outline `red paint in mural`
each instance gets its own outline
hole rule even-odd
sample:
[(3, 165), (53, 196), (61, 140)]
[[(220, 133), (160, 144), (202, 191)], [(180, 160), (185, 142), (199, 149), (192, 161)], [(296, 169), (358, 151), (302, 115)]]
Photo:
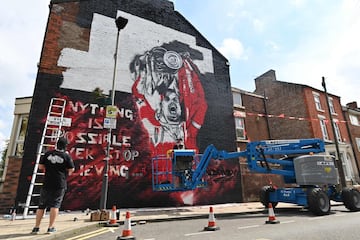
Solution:
[(178, 53), (158, 47), (133, 60), (134, 81), (132, 94), (125, 94), (116, 101), (118, 110), (116, 120), (116, 129), (112, 130), (110, 138), (108, 129), (104, 128), (105, 108), (97, 104), (73, 100), (68, 96), (57, 96), (68, 100), (64, 117), (71, 118), (72, 122), (70, 127), (64, 127), (64, 134), (70, 142), (68, 150), (75, 162), (76, 170), (69, 178), (68, 189), (63, 205), (64, 209), (76, 209), (97, 208), (100, 200), (104, 163), (108, 142), (111, 142), (109, 156), (109, 186), (108, 205), (115, 204), (119, 206), (164, 206), (205, 204), (223, 202), (226, 195), (242, 195), (231, 192), (235, 188), (239, 189), (239, 169), (237, 161), (212, 161), (207, 171), (208, 189), (204, 190), (200, 189), (186, 192), (161, 193), (152, 191), (152, 179), (151, 158), (157, 155), (164, 154), (173, 147), (178, 139), (183, 139), (187, 148), (198, 150), (196, 139), (199, 130), (204, 123), (207, 106), (197, 67), (186, 53)]

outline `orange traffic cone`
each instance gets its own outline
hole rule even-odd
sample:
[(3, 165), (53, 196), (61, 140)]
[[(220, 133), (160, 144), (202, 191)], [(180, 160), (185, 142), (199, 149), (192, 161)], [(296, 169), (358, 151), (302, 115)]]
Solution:
[(204, 227), (204, 230), (209, 231), (215, 231), (220, 229), (220, 227), (216, 226), (215, 220), (216, 221), (213, 210), (213, 207), (210, 207), (209, 216), (208, 222), (208, 226)]
[(133, 235), (132, 237), (131, 223), (130, 216), (130, 212), (126, 212), (126, 217), (124, 225), (125, 225), (124, 230), (122, 232), (122, 236), (118, 236), (117, 239), (118, 240), (123, 240), (127, 239), (125, 240), (134, 239), (134, 240), (136, 239)]
[(109, 222), (106, 224), (104, 225), (107, 227), (117, 227), (120, 225), (117, 222), (117, 217), (116, 212), (117, 211), (116, 208), (115, 204), (112, 208), (111, 212), (110, 213)]
[(272, 205), (272, 203), (269, 203), (268, 208), (268, 212), (269, 216), (267, 222), (266, 220), (266, 224), (274, 224), (281, 223), (277, 220), (276, 220), (274, 212)]

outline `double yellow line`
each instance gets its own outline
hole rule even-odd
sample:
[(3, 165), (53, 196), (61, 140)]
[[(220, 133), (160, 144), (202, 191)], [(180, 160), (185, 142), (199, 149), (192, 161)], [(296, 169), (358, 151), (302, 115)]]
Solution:
[(68, 240), (83, 240), (88, 239), (92, 237), (96, 236), (109, 232), (114, 232), (114, 229), (112, 228), (103, 228), (90, 232), (86, 233), (76, 236), (69, 238), (65, 239)]

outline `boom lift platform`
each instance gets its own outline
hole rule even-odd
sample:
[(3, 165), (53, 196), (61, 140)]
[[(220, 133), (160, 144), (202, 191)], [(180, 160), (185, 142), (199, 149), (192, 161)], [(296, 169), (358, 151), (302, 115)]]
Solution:
[(238, 152), (230, 152), (217, 150), (214, 145), (209, 145), (205, 150), (203, 154), (196, 154), (195, 150), (173, 150), (171, 154), (157, 156), (152, 159), (153, 191), (171, 192), (192, 190), (207, 186), (207, 181), (206, 170), (211, 160), (224, 160), (242, 157), (247, 159), (247, 163), (250, 171), (258, 173), (273, 174), (284, 176), (284, 182), (295, 187), (285, 188), (278, 188), (271, 185), (263, 187), (260, 192), (260, 200), (266, 208), (271, 203), (274, 208), (278, 202), (294, 203), (306, 207), (316, 215), (324, 215), (330, 213), (330, 200), (340, 202), (344, 202), (345, 207), (352, 211), (360, 211), (360, 192), (352, 188), (346, 188), (340, 189), (338, 173), (333, 157), (328, 155), (320, 154), (325, 152), (324, 142), (320, 139), (293, 139), (291, 140), (268, 140), (251, 142), (247, 144), (246, 150)]

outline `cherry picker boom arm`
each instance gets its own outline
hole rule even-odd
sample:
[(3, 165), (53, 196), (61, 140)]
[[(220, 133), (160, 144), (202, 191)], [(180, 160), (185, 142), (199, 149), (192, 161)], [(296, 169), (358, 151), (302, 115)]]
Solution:
[[(162, 155), (154, 157), (152, 161), (153, 173), (153, 189), (156, 191), (184, 191), (206, 186), (206, 182), (204, 178), (208, 165), (212, 159), (224, 160), (242, 157), (246, 158), (249, 169), (254, 172), (261, 173), (270, 173), (284, 176), (285, 182), (290, 183), (295, 182), (295, 173), (293, 160), (294, 156), (323, 152), (325, 151), (324, 142), (319, 139), (296, 139), (292, 140), (273, 140), (257, 141), (248, 143), (246, 150), (238, 152), (230, 152), (217, 150), (214, 145), (209, 145), (205, 150), (203, 154), (197, 154), (192, 150), (174, 150), (171, 157)], [(270, 168), (273, 163), (281, 166), (281, 168)]]

